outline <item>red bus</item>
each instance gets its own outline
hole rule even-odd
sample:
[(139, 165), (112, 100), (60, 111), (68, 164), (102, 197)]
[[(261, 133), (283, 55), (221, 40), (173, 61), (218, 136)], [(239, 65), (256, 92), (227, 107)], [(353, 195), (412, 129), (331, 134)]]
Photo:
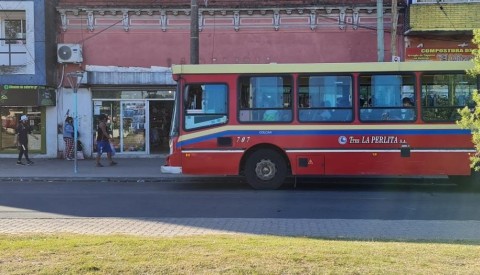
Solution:
[(459, 117), (458, 109), (471, 105), (471, 94), (478, 86), (478, 79), (465, 72), (475, 64), (467, 62), (424, 62), (297, 64), (176, 65), (172, 68), (174, 78), (178, 83), (170, 140), (170, 153), (161, 172), (201, 175), (244, 175), (248, 183), (255, 189), (275, 189), (281, 186), (287, 176), (458, 176), (457, 180), (466, 183), (474, 181), (469, 158), (475, 152), (470, 130), (461, 129), (455, 122)]

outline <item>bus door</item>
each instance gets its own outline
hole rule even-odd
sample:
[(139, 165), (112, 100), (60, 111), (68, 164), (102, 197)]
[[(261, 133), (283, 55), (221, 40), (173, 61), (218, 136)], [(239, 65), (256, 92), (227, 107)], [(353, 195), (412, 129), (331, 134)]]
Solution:
[[(232, 142), (230, 144), (222, 143), (221, 131), (216, 132), (212, 130), (228, 123), (227, 106), (227, 94), (228, 90), (226, 84), (191, 84), (186, 86), (184, 96), (184, 129), (188, 132), (184, 137), (182, 148), (182, 168), (184, 173), (207, 174), (218, 173), (218, 171), (225, 171), (225, 174), (238, 174), (238, 165), (233, 162), (227, 161), (238, 154), (231, 150)], [(208, 169), (205, 169), (205, 163), (208, 163)]]

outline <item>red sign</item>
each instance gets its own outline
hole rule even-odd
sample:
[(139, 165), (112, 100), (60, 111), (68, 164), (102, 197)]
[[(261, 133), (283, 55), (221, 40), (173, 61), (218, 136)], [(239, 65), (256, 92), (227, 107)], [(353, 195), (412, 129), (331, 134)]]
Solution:
[(405, 61), (467, 61), (473, 59), (473, 55), (472, 53), (474, 49), (470, 48), (407, 48), (406, 50)]

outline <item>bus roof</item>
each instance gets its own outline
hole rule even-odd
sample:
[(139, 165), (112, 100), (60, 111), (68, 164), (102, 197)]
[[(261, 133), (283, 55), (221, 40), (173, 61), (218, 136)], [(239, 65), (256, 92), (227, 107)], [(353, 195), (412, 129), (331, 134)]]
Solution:
[(225, 74), (256, 73), (341, 73), (364, 72), (378, 72), (428, 71), (463, 71), (474, 68), (474, 61), (426, 61), (424, 62), (376, 62), (354, 63), (319, 63), (289, 64), (226, 64), (172, 65), (172, 74)]

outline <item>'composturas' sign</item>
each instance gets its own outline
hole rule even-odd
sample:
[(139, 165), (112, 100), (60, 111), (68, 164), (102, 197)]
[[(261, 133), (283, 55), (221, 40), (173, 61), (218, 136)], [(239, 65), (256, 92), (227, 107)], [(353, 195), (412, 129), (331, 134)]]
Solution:
[(472, 48), (407, 48), (406, 50), (405, 61), (467, 61), (473, 59)]

